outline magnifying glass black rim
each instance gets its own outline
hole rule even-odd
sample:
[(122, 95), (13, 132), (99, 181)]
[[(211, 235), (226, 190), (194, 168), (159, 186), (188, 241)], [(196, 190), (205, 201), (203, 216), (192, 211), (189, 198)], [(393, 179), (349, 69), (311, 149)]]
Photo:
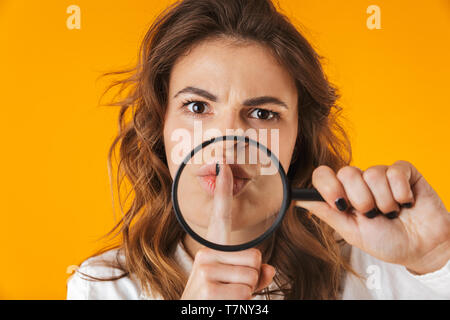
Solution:
[[(187, 233), (198, 242), (212, 249), (223, 251), (239, 251), (254, 247), (265, 239), (274, 231), (278, 228), (288, 208), (290, 196), (290, 189), (285, 172), (278, 159), (268, 148), (256, 141), (246, 136), (226, 135), (227, 136), (216, 137), (206, 141), (194, 148), (185, 158), (178, 169), (172, 185), (172, 200), (173, 206), (177, 219)], [(266, 153), (278, 167), (278, 171), (281, 177), (283, 188), (283, 201), (277, 218), (270, 228), (257, 238), (245, 243), (236, 245), (222, 245), (211, 242), (198, 235), (195, 231), (192, 230), (183, 217), (178, 202), (178, 185), (181, 174), (188, 161), (199, 151), (210, 144), (213, 143), (226, 140), (243, 141), (259, 148), (266, 152)]]

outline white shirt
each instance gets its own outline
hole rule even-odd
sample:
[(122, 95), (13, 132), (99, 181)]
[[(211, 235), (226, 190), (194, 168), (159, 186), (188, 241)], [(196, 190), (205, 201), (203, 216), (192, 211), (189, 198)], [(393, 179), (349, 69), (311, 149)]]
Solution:
[[(351, 247), (350, 258), (351, 265), (356, 272), (367, 279), (362, 281), (349, 273), (344, 276), (343, 290), (340, 299), (450, 299), (450, 260), (439, 270), (423, 275), (415, 275), (409, 272), (404, 266), (383, 262), (369, 255), (355, 247)], [(67, 290), (67, 299), (99, 299), (104, 300), (115, 299), (163, 299), (159, 295), (153, 294), (149, 296), (144, 293), (137, 279), (132, 275), (113, 281), (92, 281), (86, 280), (76, 272), (68, 279)], [(117, 249), (112, 249), (96, 257), (90, 258), (83, 262), (78, 270), (92, 276), (101, 278), (120, 275), (122, 271), (109, 267), (102, 266), (103, 261), (112, 261), (116, 259)], [(193, 261), (180, 243), (175, 251), (175, 259), (187, 275), (191, 273)], [(254, 300), (264, 299), (264, 296), (256, 296)], [(272, 282), (270, 288), (274, 287), (276, 283)], [(124, 262), (123, 255), (118, 257)]]

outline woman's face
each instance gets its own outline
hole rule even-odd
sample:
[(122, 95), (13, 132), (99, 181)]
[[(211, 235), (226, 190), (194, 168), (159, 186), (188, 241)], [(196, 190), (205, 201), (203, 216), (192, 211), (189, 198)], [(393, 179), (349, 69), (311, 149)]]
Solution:
[[(250, 137), (261, 142), (274, 152), (285, 170), (289, 168), (296, 139), (298, 127), (297, 92), (294, 81), (289, 74), (276, 60), (267, 48), (255, 43), (237, 46), (228, 40), (206, 40), (194, 47), (176, 61), (170, 76), (168, 103), (164, 127), (164, 140), (166, 155), (171, 176), (174, 177), (182, 159), (198, 144), (215, 136), (230, 135), (244, 135), (251, 132), (257, 135)], [(234, 177), (233, 193), (233, 220), (232, 231), (236, 231), (237, 236), (247, 233), (260, 234), (261, 228), (266, 229), (268, 218), (278, 210), (283, 194), (276, 186), (281, 186), (281, 181), (278, 175), (260, 175), (260, 163), (252, 164), (246, 163), (230, 164)], [(201, 234), (208, 226), (208, 216), (212, 210), (214, 189), (214, 177), (211, 163), (216, 162), (219, 153), (223, 163), (228, 163), (229, 159), (225, 156), (230, 148), (234, 149), (234, 156), (239, 153), (238, 147), (225, 144), (219, 148), (225, 152), (209, 153), (208, 161), (202, 158), (185, 167), (179, 184), (178, 197), (183, 216), (194, 230)], [(243, 173), (247, 180), (241, 180)]]

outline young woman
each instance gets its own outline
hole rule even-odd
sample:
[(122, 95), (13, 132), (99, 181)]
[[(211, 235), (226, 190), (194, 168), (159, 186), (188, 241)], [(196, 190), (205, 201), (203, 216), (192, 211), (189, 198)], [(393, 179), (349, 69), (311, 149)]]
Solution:
[[(110, 74), (130, 74), (125, 79), (114, 84), (130, 89), (124, 99), (113, 104), (121, 106), (119, 119), (120, 131), (110, 150), (109, 161), (115, 147), (120, 144), (120, 161), (119, 170), (133, 185), (133, 202), (114, 229), (122, 239), (116, 248), (109, 248), (85, 261), (68, 282), (67, 299), (289, 299), (450, 298), (450, 215), (438, 195), (411, 162), (397, 161), (390, 165), (377, 165), (364, 170), (351, 165), (350, 144), (339, 121), (338, 93), (323, 74), (318, 55), (294, 26), (267, 0), (185, 0), (170, 6), (154, 22), (142, 43), (139, 61), (135, 69)], [(277, 129), (279, 136), (279, 159), (293, 185), (302, 188), (316, 188), (326, 201), (299, 201), (291, 205), (280, 227), (258, 247), (236, 252), (222, 252), (203, 247), (182, 230), (174, 214), (171, 201), (171, 184), (178, 166), (171, 157), (175, 144), (172, 138), (173, 131), (181, 128), (193, 135), (195, 121), (200, 121), (204, 129)], [(234, 197), (229, 181), (234, 175), (229, 165), (220, 165), (216, 183), (218, 201)], [(192, 192), (193, 202), (203, 195)]]

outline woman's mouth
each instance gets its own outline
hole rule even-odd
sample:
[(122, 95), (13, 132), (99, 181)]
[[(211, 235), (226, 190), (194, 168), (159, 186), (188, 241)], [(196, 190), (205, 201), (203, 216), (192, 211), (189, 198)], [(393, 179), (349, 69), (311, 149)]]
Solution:
[[(216, 185), (216, 164), (203, 165), (198, 171), (197, 176), (200, 184), (207, 194), (214, 197), (214, 192)], [(243, 168), (238, 165), (229, 165), (232, 171), (233, 175), (233, 196), (237, 196), (251, 180), (250, 176)]]
[[(211, 196), (215, 195), (214, 194), (216, 177), (215, 175), (209, 175), (207, 176), (198, 176), (200, 184), (205, 191)], [(233, 196), (236, 196), (250, 181), (250, 179), (245, 179), (237, 178), (233, 176)]]

